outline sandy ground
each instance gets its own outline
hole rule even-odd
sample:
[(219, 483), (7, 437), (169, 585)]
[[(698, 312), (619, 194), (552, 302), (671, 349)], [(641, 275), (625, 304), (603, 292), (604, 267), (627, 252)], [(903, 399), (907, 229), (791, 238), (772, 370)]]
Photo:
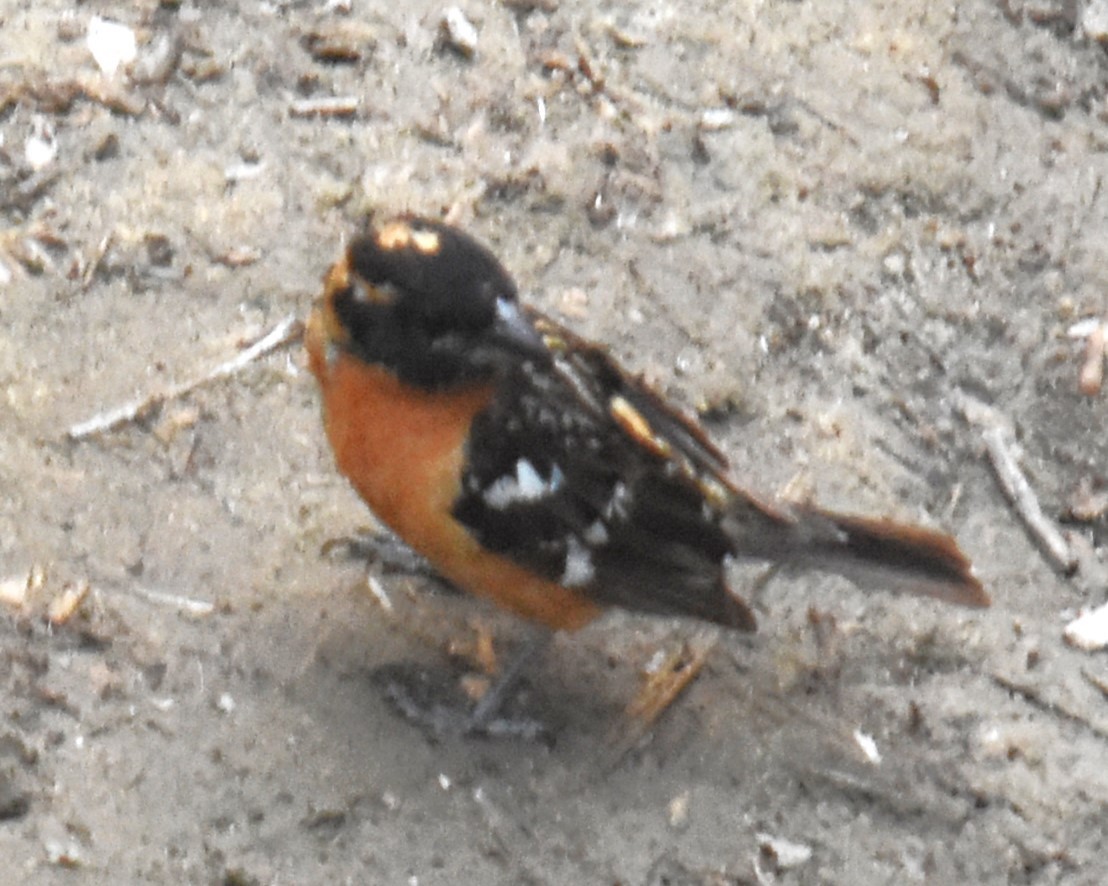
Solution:
[[(1108, 60), (1080, 26), (1086, 4), (1061, 2), (560, 2), (463, 3), (479, 39), (471, 59), (439, 39), (442, 6), (430, 3), (75, 4), (5, 0), (0, 5), (0, 584), (0, 850), (5, 883), (711, 883), (1100, 883), (1108, 871), (1108, 663), (1065, 644), (1061, 630), (1081, 607), (1105, 602), (1106, 398), (1077, 392), (1084, 344), (1066, 330), (1104, 312), (1108, 277)], [(699, 625), (614, 616), (556, 644), (530, 671), (517, 707), (547, 724), (548, 740), (433, 737), (397, 715), (383, 695), (381, 674), (417, 666), (429, 685), (452, 687), (484, 636), (503, 654), (524, 636), (522, 626), (415, 575), (377, 571), (391, 614), (367, 590), (365, 562), (320, 550), (373, 521), (335, 471), (320, 428), (316, 391), (295, 343), (80, 442), (65, 435), (76, 422), (202, 376), (291, 315), (303, 316), (324, 270), (368, 211), (447, 214), (496, 248), (530, 300), (594, 337), (708, 421), (743, 482), (766, 493), (788, 490), (843, 509), (927, 521), (956, 533), (996, 600), (981, 614), (860, 590), (822, 575), (777, 578), (758, 595), (759, 634), (720, 637)], [(982, 452), (983, 426), (958, 408), (967, 396), (1009, 423), (1048, 520), (1065, 524), (1081, 565), (1070, 578), (1049, 564), (1007, 503)], [(625, 711), (652, 659), (687, 642), (712, 650), (697, 680), (657, 724), (639, 734)], [(100, 73), (84, 38), (97, 13), (135, 29), (139, 59), (112, 79)], [(867, 758), (854, 735), (870, 736), (881, 758)], [(89, 591), (69, 614), (65, 593)], [(311, 113), (333, 97), (338, 116)]]

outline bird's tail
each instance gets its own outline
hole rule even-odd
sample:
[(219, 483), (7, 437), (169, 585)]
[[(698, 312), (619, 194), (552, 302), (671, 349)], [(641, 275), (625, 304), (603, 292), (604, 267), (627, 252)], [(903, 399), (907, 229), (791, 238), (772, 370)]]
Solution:
[(951, 536), (934, 530), (881, 518), (874, 519), (840, 514), (802, 505), (779, 509), (740, 495), (724, 524), (734, 541), (736, 555), (765, 559), (787, 566), (808, 567), (840, 574), (863, 587), (888, 590), (932, 597), (949, 603), (978, 608), (989, 606), (991, 600), (972, 570), (971, 563)]

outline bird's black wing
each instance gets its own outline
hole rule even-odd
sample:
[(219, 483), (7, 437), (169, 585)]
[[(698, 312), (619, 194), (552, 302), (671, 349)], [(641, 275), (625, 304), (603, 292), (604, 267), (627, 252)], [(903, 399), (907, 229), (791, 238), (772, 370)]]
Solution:
[(726, 460), (693, 423), (673, 411), (645, 384), (621, 371), (605, 350), (574, 335), (536, 312), (527, 312), (548, 353), (505, 362), (493, 401), (474, 423), (461, 492), (453, 513), (485, 547), (602, 603), (642, 611), (689, 615), (733, 626), (753, 628), (753, 614), (725, 587), (721, 565), (733, 546), (720, 524), (733, 496), (725, 476)]

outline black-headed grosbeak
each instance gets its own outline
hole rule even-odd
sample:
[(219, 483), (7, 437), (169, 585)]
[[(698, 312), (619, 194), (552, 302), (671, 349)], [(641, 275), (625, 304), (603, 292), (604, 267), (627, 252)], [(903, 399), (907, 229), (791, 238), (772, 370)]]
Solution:
[(751, 608), (726, 585), (725, 562), (732, 555), (828, 569), (864, 581), (975, 607), (990, 602), (953, 538), (928, 529), (763, 501), (732, 481), (725, 458), (697, 425), (620, 367), (604, 348), (578, 337), (538, 311), (519, 303), (513, 279), (488, 250), (454, 227), (426, 219), (404, 216), (355, 239), (329, 272), (305, 333), (310, 365), (321, 387), (325, 427), (340, 469), (376, 515), (456, 586), (554, 629), (578, 629), (609, 606), (653, 613), (684, 615), (750, 631), (756, 624)]

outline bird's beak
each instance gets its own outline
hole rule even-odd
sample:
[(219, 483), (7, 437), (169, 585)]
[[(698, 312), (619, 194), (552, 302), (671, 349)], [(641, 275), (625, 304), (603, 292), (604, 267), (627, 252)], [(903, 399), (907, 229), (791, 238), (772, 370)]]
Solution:
[(546, 355), (547, 349), (543, 339), (530, 320), (520, 309), (519, 304), (499, 297), (496, 302), (496, 316), (493, 329), (496, 338), (526, 355)]

